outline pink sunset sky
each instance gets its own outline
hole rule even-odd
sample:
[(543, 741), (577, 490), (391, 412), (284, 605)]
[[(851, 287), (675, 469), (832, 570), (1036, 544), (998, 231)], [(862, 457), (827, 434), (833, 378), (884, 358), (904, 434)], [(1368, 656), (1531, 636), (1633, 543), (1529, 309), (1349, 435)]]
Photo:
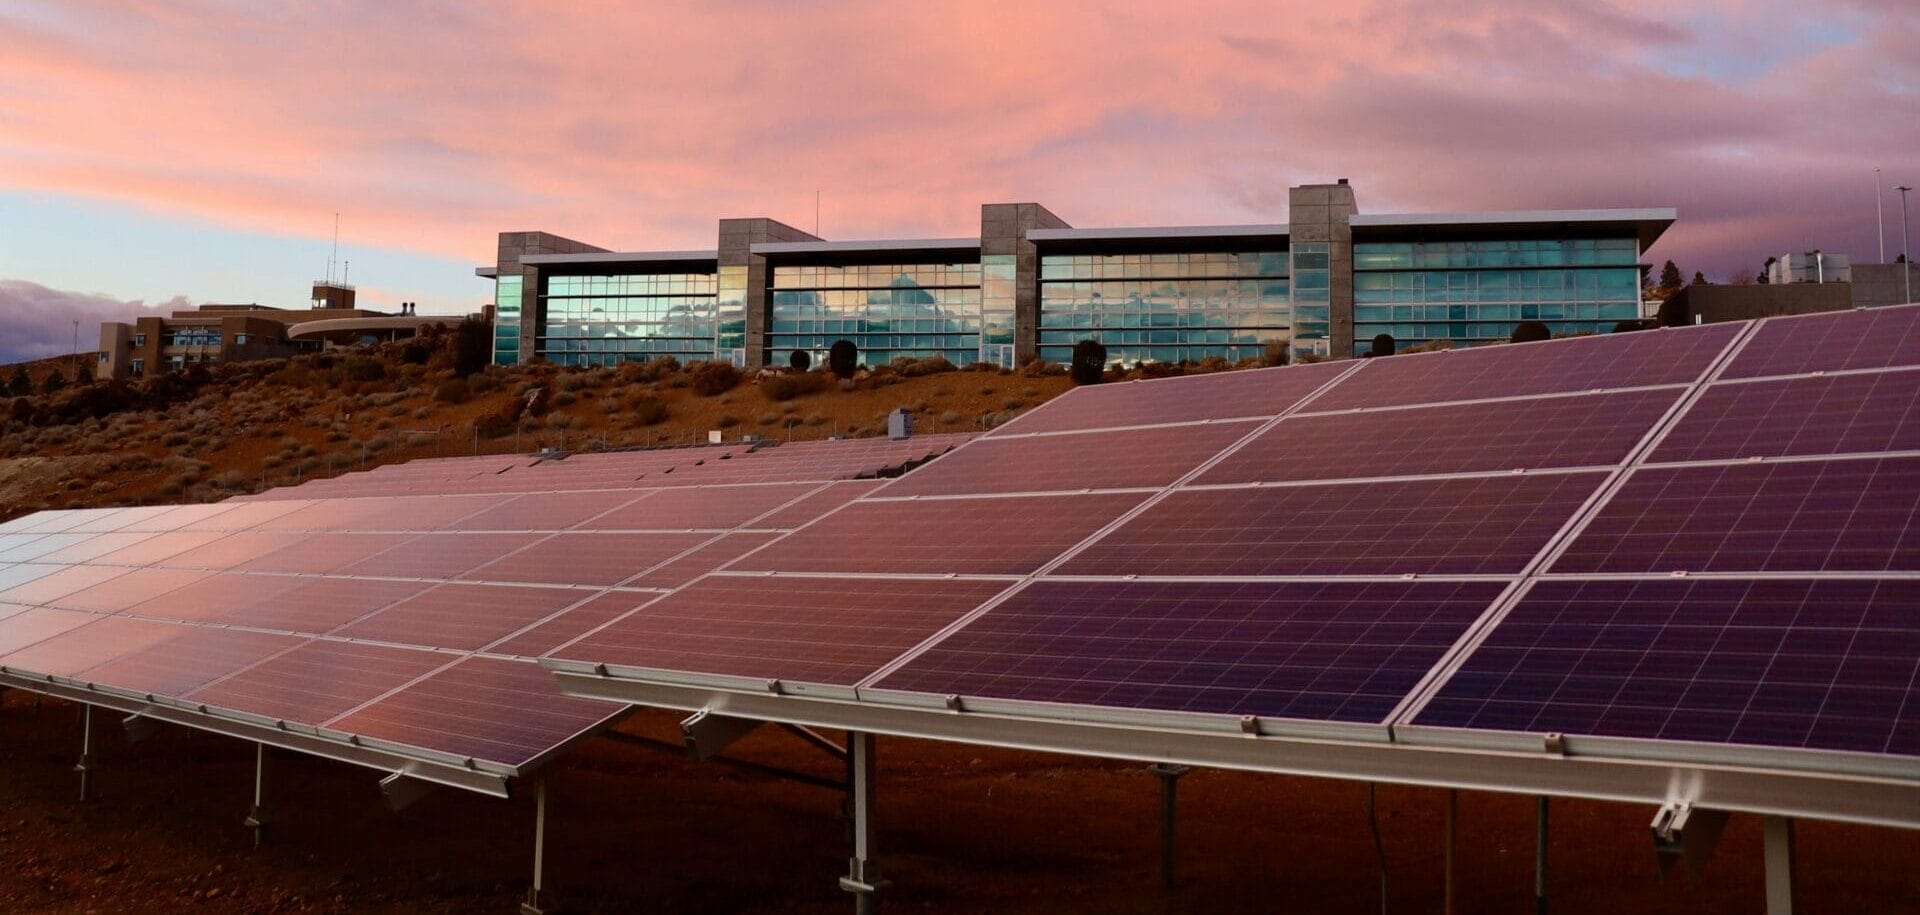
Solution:
[[(540, 228), (618, 249), (711, 247), (716, 217), (766, 215), (811, 229), (819, 190), (822, 234), (835, 238), (976, 233), (981, 202), (1036, 199), (1079, 226), (1284, 221), (1287, 185), (1350, 177), (1364, 212), (1675, 205), (1682, 218), (1652, 253), (1719, 281), (1774, 254), (1817, 247), (1875, 261), (1874, 168), (1885, 169), (1889, 258), (1899, 247), (1897, 183), (1920, 184), (1920, 4), (1909, 0), (1723, 0), (1142, 3), (775, 2), (602, 4), (119, 2), (0, 3), (0, 243), (0, 279), (124, 299), (301, 300), (304, 282), (323, 271), (335, 210), (355, 251), (354, 279), (429, 310), (466, 311), (489, 296), (468, 268), (491, 261), (496, 231)], [(251, 273), (219, 260), (234, 238), (259, 240)], [(105, 237), (115, 249), (183, 251), (135, 262), (93, 248)], [(64, 226), (74, 254), (36, 233), (35, 222)]]

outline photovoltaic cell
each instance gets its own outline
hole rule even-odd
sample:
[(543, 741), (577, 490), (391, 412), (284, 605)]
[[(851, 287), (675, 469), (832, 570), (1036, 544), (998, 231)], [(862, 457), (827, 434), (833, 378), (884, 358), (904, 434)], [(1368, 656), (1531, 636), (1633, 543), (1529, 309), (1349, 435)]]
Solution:
[(812, 491), (819, 484), (802, 483), (669, 489), (660, 491), (583, 524), (581, 530), (644, 530), (721, 529), (732, 528), (780, 507)]
[(351, 638), (470, 650), (477, 650), (580, 601), (585, 595), (576, 589), (453, 584), (445, 584), (419, 594), (343, 628), (334, 634)]
[(232, 615), (247, 608), (274, 601), (280, 593), (305, 583), (304, 579), (286, 576), (246, 575), (238, 573), (216, 573), (173, 590), (150, 597), (128, 609), (127, 614), (154, 618), (189, 621), (209, 620)]
[[(0, 563), (0, 595), (14, 587), (63, 570), (70, 567), (56, 564), (28, 563)], [(6, 602), (3, 598), (0, 603)]]
[(562, 695), (551, 674), (531, 662), (470, 657), (328, 725), (332, 728), (354, 734), (517, 767), (526, 765), (556, 746), (623, 711), (620, 705)]
[(170, 532), (156, 534), (140, 542), (92, 559), (93, 564), (140, 566), (161, 562), (222, 539), (230, 535), (220, 532)]
[(1258, 427), (1260, 420), (1188, 426), (997, 439), (989, 437), (962, 448), (923, 469), (903, 477), (886, 490), (887, 496), (1053, 491), (1167, 486)]
[(1582, 472), (1236, 489), (1187, 490), (1176, 492), (1084, 550), (1061, 567), (1058, 574), (1113, 575), (1277, 575), (1508, 574), (1520, 571), (1597, 487), (1604, 473)]
[(1680, 390), (1671, 389), (1537, 399), (1495, 404), (1448, 405), (1408, 409), (1289, 417), (1200, 476), (1199, 484), (1377, 477), (1618, 464), (1679, 398)]
[(321, 533), (309, 535), (279, 550), (254, 558), (233, 567), (243, 571), (315, 574), (333, 572), (402, 545), (413, 538), (411, 534)]
[(514, 497), (495, 507), (478, 512), (449, 527), (454, 530), (476, 531), (491, 530), (565, 530), (634, 500), (638, 494), (632, 490), (554, 493), (537, 493)]
[(1913, 697), (1920, 663), (1920, 582), (1905, 580), (1664, 580), (1540, 581), (1471, 654), (1414, 720), (1418, 725), (1757, 745), (1920, 755), (1920, 702)]
[(434, 652), (334, 641), (310, 641), (298, 647), (186, 694), (186, 700), (268, 718), (314, 726), (320, 725), (448, 663), (454, 656)]
[(192, 583), (210, 574), (206, 571), (146, 568), (129, 570), (121, 569), (112, 570), (124, 573), (101, 583), (43, 603), (54, 606), (105, 613), (121, 612), (156, 595), (162, 595)]
[(1143, 494), (1091, 494), (1081, 495), (856, 503), (739, 561), (729, 571), (775, 571), (865, 573), (1029, 574), (1144, 500)]
[(1738, 378), (1901, 366), (1920, 365), (1920, 308), (1874, 308), (1766, 320), (1721, 377)]
[(709, 538), (696, 534), (595, 534), (569, 533), (554, 535), (530, 547), (463, 574), (461, 578), (469, 580), (542, 584), (612, 586), (665, 561)]
[(311, 503), (302, 500), (241, 503), (232, 504), (226, 511), (209, 514), (199, 519), (179, 526), (175, 529), (189, 530), (242, 531), (295, 511)]
[(72, 629), (100, 619), (98, 615), (77, 611), (41, 608), (32, 608), (13, 613), (5, 618), (5, 626), (0, 628), (0, 658)]
[(977, 618), (876, 684), (880, 687), (961, 696), (1174, 711), (1380, 723), (1505, 588), (1502, 582), (1268, 582), (1071, 582), (1040, 580)]
[(775, 539), (779, 534), (770, 532), (760, 533), (743, 532), (724, 535), (686, 555), (671, 561), (630, 581), (629, 585), (634, 587), (665, 588), (678, 587)]
[(121, 532), (95, 534), (80, 542), (38, 557), (43, 562), (79, 563), (90, 562), (104, 556), (132, 546), (156, 535), (148, 533), (130, 533)]
[(612, 591), (605, 593), (526, 630), (488, 646), (486, 650), (491, 653), (522, 656), (531, 658), (540, 656), (648, 601), (658, 598), (656, 593)]
[(78, 676), (100, 685), (164, 696), (180, 696), (219, 677), (234, 673), (302, 643), (303, 637), (194, 626), (172, 626), (174, 634), (149, 646), (117, 657), (81, 672)]
[(28, 604), (46, 604), (73, 593), (89, 588), (126, 573), (126, 568), (89, 566), (67, 566), (51, 573), (34, 578), (0, 593), (0, 601)]
[(211, 617), (221, 622), (264, 629), (325, 634), (346, 623), (418, 593), (430, 585), (422, 582), (336, 578), (311, 578), (265, 600), (247, 603), (231, 611)]
[(0, 656), (0, 667), (62, 677), (73, 677), (91, 667), (160, 642), (179, 631), (177, 624), (121, 617), (94, 617), (92, 621), (52, 636), (22, 649)]
[(994, 436), (1051, 431), (1078, 430), (1275, 415), (1287, 409), (1350, 367), (1342, 362), (1315, 365), (1192, 376), (1075, 388), (993, 432)]
[[(251, 561), (301, 542), (307, 535), (295, 533), (238, 532), (231, 533), (153, 563), (169, 567), (220, 570), (238, 567)], [(142, 544), (132, 548), (137, 550), (147, 544)]]
[(1409, 355), (1372, 361), (1309, 405), (1308, 412), (1501, 397), (1694, 382), (1745, 326), (1738, 323), (1725, 323), (1559, 340), (1537, 344), (1507, 345)]
[(0, 554), (0, 561), (9, 562), (33, 561), (45, 556), (86, 542), (92, 535), (73, 533), (27, 535)]
[(712, 577), (649, 604), (616, 623), (554, 653), (559, 657), (616, 665), (850, 686), (1009, 586), (1007, 582), (951, 579), (906, 581), (845, 578), (800, 578), (792, 579)]
[(841, 506), (873, 491), (888, 481), (882, 480), (863, 480), (831, 484), (776, 511), (772, 514), (755, 520), (753, 524), (755, 528), (776, 529), (797, 528)]
[(1759, 463), (1637, 470), (1553, 565), (1552, 572), (1910, 571), (1920, 569), (1920, 528), (1913, 523), (1920, 508), (1920, 458)]
[(1714, 385), (1693, 405), (1662, 441), (1651, 461), (1688, 461), (1738, 458), (1920, 450), (1920, 371), (1882, 372)]
[(416, 536), (402, 544), (341, 568), (339, 573), (349, 575), (420, 578), (427, 579), (450, 579), (494, 561), (543, 539), (546, 534), (468, 533), (464, 534), (425, 534)]

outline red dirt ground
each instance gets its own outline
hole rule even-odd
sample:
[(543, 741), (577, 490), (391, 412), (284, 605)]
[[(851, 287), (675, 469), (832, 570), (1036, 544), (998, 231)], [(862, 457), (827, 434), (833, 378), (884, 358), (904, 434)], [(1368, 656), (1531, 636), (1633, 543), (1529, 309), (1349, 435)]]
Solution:
[[(253, 748), (238, 741), (173, 728), (137, 745), (97, 721), (96, 801), (76, 802), (77, 707), (6, 692), (0, 734), (0, 907), (31, 912), (514, 912), (529, 877), (532, 827), (531, 791), (509, 802), (444, 790), (395, 815), (381, 806), (375, 772), (288, 753), (270, 757), (270, 801), (276, 825), (259, 851), (242, 823), (250, 802)], [(1181, 886), (1168, 894), (1158, 884), (1158, 782), (1140, 766), (920, 741), (879, 739), (879, 860), (893, 885), (882, 899), (885, 911), (1043, 913), (1378, 912), (1377, 873), (1360, 784), (1200, 770), (1181, 781)], [(852, 903), (835, 885), (849, 851), (839, 792), (595, 739), (551, 768), (547, 883), (568, 912), (845, 913)], [(1660, 883), (1646, 828), (1653, 810), (1631, 805), (1554, 801), (1550, 891), (1554, 913), (1754, 913), (1763, 910), (1758, 819), (1735, 816), (1701, 880)], [(1821, 913), (1920, 911), (1920, 833), (1803, 821), (1797, 834), (1800, 912)], [(1531, 911), (1533, 803), (1528, 798), (1465, 792), (1460, 799), (1458, 912)], [(1379, 799), (1394, 913), (1441, 912), (1443, 791), (1383, 786)], [(729, 751), (743, 757), (834, 777), (840, 764), (783, 732), (769, 727)], [(665, 740), (676, 734), (673, 714), (643, 711), (621, 728)]]

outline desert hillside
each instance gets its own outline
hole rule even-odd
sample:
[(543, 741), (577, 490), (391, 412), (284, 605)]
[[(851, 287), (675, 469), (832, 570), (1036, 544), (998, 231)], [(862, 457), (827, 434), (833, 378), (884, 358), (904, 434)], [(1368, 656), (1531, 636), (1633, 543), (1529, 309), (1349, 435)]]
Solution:
[[(1017, 371), (980, 366), (958, 368), (940, 359), (898, 362), (840, 378), (820, 367), (806, 373), (784, 368), (750, 375), (712, 364), (679, 365), (669, 360), (592, 370), (539, 363), (510, 367), (484, 366), (462, 375), (457, 330), (414, 341), (250, 363), (216, 364), (130, 382), (44, 383), (58, 359), (26, 366), (27, 384), (0, 400), (0, 521), (41, 509), (211, 500), (390, 463), (439, 456), (532, 451), (545, 446), (577, 451), (704, 442), (713, 429), (733, 439), (750, 434), (781, 441), (884, 434), (886, 414), (899, 407), (913, 411), (918, 432), (951, 432), (991, 427), (1072, 387), (1062, 369), (1039, 362)], [(1151, 375), (1231, 368), (1217, 363), (1188, 367), (1150, 366)], [(0, 383), (11, 379), (19, 367), (0, 367)]]

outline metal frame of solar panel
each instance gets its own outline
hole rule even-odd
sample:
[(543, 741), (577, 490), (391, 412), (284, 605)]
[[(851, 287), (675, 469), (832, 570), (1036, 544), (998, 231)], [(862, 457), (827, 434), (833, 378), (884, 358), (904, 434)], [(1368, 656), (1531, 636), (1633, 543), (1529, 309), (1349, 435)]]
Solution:
[[(418, 461), (213, 504), (40, 512), (0, 527), (0, 684), (416, 778), (496, 796), (570, 746), (615, 722), (626, 706), (566, 697), (528, 658), (613, 615), (607, 608), (636, 605), (782, 531), (768, 523), (794, 524), (872, 486), (839, 481), (923, 462), (970, 435), (580, 455)], [(563, 558), (536, 554), (567, 536)], [(672, 471), (720, 465), (664, 483)], [(597, 561), (608, 578), (584, 581)]]
[[(1566, 579), (1672, 580), (1679, 569), (1625, 576), (1571, 575), (1552, 568), (1646, 474), (1660, 473), (1661, 447), (1683, 439), (1690, 417), (1726, 417), (1733, 387), (1787, 383), (1741, 362), (1744, 355), (1793, 350), (1771, 341), (1829, 322), (1916, 323), (1920, 307), (1685, 328), (1077, 389), (905, 476), (553, 651), (543, 660), (569, 693), (730, 717), (1110, 757), (1368, 780), (1632, 801), (1920, 827), (1920, 757), (1728, 746), (1697, 740), (1633, 740), (1571, 733), (1428, 726), (1418, 718), (1541, 583)], [(931, 632), (906, 651), (892, 654), (867, 609), (875, 592), (921, 607), (910, 629)], [(1830, 372), (1920, 372), (1920, 354), (1866, 345), (1841, 352)], [(1223, 510), (1237, 500), (1310, 512), (1317, 536), (1289, 540), (1288, 520)], [(1904, 414), (1850, 430), (1848, 441), (1908, 443)], [(1850, 386), (1825, 402), (1862, 406), (1910, 396), (1911, 385), (1889, 384), (1863, 394)], [(1041, 545), (1040, 527), (1087, 514), (1091, 513), (1065, 548)], [(1917, 568), (1794, 575), (1811, 579), (1916, 578)], [(986, 600), (931, 598), (932, 587), (1003, 585)], [(1072, 461), (1068, 437), (1086, 443), (1076, 463), (1008, 473), (1034, 454)], [(756, 587), (767, 612), (743, 614), (717, 594)], [(1822, 424), (1801, 416), (1788, 436), (1810, 449)], [(847, 613), (808, 608), (833, 593), (861, 596)], [(944, 541), (922, 533), (913, 514), (952, 522)], [(1435, 559), (1487, 557), (1498, 546), (1517, 558), (1492, 564)], [(1555, 480), (1565, 495), (1543, 500), (1525, 493)], [(1713, 464), (1816, 458), (1737, 455)], [(1125, 494), (1138, 501), (1095, 511), (1094, 500)], [(831, 644), (794, 637), (793, 629), (834, 633)], [(1819, 460), (1871, 460), (1884, 455), (1817, 453)], [(1130, 406), (1136, 393), (1154, 406), (1150, 422)], [(1421, 511), (1391, 510), (1413, 493)], [(1795, 378), (1821, 371), (1795, 362)]]

